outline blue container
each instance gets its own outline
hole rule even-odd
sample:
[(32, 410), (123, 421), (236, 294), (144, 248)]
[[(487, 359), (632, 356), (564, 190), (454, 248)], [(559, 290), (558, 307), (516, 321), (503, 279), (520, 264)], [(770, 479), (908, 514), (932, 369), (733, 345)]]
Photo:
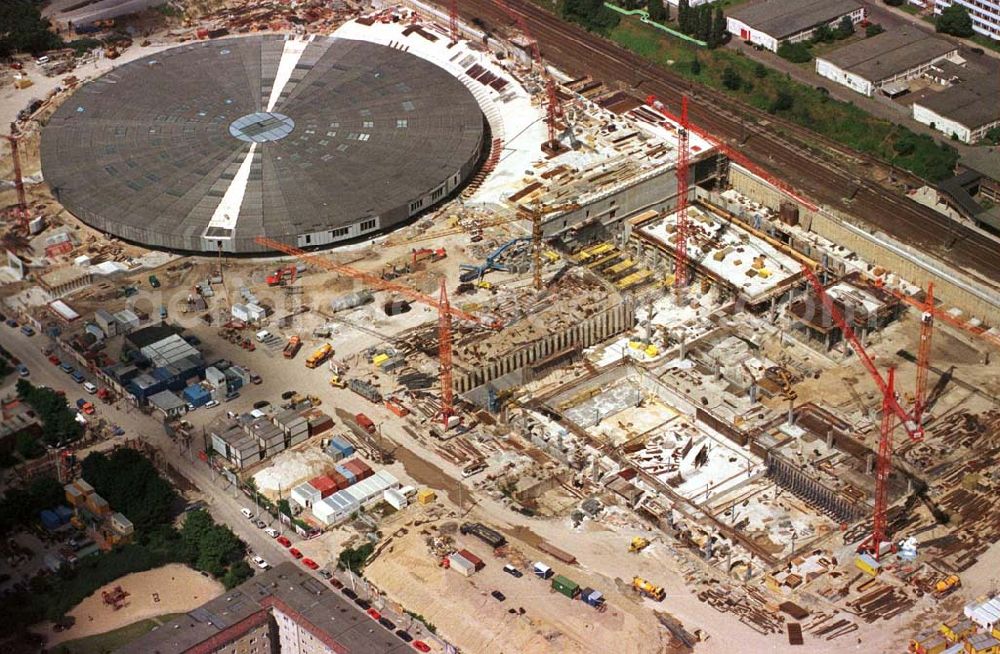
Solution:
[(55, 512), (46, 509), (40, 512), (40, 518), (43, 526), (46, 530), (53, 531), (59, 528), (63, 524), (59, 517)]
[(72, 509), (64, 505), (58, 505), (53, 511), (60, 519), (64, 524), (68, 522), (73, 517), (74, 513)]
[(199, 384), (194, 384), (184, 389), (183, 394), (185, 401), (196, 407), (204, 406), (211, 398), (210, 392)]
[(351, 485), (356, 484), (357, 480), (356, 476), (348, 469), (341, 465), (336, 465), (335, 470), (345, 477)]
[(341, 437), (337, 436), (330, 440), (330, 447), (334, 448), (340, 452), (343, 459), (354, 454), (355, 448), (351, 444)]

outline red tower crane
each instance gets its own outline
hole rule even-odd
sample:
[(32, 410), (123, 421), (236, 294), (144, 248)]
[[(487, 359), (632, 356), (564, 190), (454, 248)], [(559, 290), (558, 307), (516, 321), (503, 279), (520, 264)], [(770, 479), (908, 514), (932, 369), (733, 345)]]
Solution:
[(12, 134), (4, 136), (10, 144), (13, 166), (14, 178), (18, 204), (18, 218), (25, 233), (29, 230), (27, 224), (29, 216), (26, 194), (24, 187), (18, 147), (19, 138), (12, 124)]
[(677, 192), (676, 215), (674, 288), (676, 297), (680, 299), (687, 284), (688, 261), (687, 256), (688, 219), (687, 212), (689, 188), (688, 182), (689, 172), (688, 103), (687, 96), (682, 96), (681, 114), (678, 132), (678, 157), (676, 167), (676, 180)]
[(453, 413), (452, 352), (450, 303), (447, 296), (446, 287), (446, 280), (442, 278), (440, 284), (439, 317), (439, 350), (441, 389), (442, 398), (441, 415), (444, 426), (448, 427), (449, 420)]
[(452, 45), (456, 44), (459, 40), (460, 35), (458, 25), (458, 0), (451, 0), (449, 8), (449, 25)]
[(503, 0), (495, 0), (496, 4), (512, 19), (528, 41), (533, 62), (538, 66), (545, 81), (546, 106), (547, 139), (542, 148), (554, 151), (559, 151), (558, 134), (558, 121), (563, 115), (563, 109), (559, 99), (555, 80), (548, 71), (541, 56), (537, 40), (532, 37), (522, 16), (518, 14)]
[(261, 236), (254, 240), (258, 244), (296, 258), (309, 264), (359, 280), (374, 288), (398, 293), (412, 300), (436, 308), (439, 313), (439, 357), (441, 365), (440, 376), (442, 387), (442, 412), (446, 426), (449, 417), (454, 414), (453, 404), (451, 320), (456, 319), (467, 321), (493, 329), (498, 329), (503, 326), (497, 321), (491, 322), (450, 305), (442, 279), (440, 299), (436, 299), (407, 286), (383, 279), (375, 275), (347, 266), (333, 262), (326, 258), (266, 237)]
[(882, 394), (882, 418), (876, 463), (875, 504), (872, 535), (859, 546), (859, 550), (871, 549), (877, 559), (879, 555), (879, 546), (887, 537), (888, 478), (891, 470), (892, 440), (896, 419), (901, 422), (911, 440), (920, 441), (923, 437), (923, 426), (900, 406), (895, 391), (894, 369), (889, 368), (888, 379), (884, 379), (847, 322), (828, 294), (810, 266), (802, 265), (802, 271), (833, 321), (840, 329), (844, 338), (852, 347)]
[(922, 312), (918, 353), (914, 405), (914, 418), (918, 424), (922, 424), (923, 415), (926, 408), (927, 396), (927, 384), (934, 318), (934, 287), (932, 281), (928, 286), (925, 302), (926, 309)]

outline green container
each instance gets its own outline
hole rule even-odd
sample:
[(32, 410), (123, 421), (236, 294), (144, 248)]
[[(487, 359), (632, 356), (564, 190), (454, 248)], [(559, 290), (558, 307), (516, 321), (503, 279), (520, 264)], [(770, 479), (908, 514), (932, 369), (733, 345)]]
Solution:
[(575, 599), (580, 592), (580, 586), (575, 582), (562, 575), (557, 575), (553, 577), (551, 584), (551, 588), (571, 599)]

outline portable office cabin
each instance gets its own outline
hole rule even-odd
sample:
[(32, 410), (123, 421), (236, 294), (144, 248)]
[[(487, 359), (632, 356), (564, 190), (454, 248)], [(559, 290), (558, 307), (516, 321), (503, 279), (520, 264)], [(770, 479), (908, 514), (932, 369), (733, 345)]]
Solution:
[(448, 555), (449, 568), (453, 569), (467, 577), (470, 576), (476, 572), (476, 567), (474, 563), (468, 560), (456, 552)]
[(304, 509), (312, 508), (315, 503), (322, 499), (321, 491), (309, 483), (304, 483), (293, 488), (290, 495), (290, 499)]
[(540, 562), (535, 562), (533, 565), (533, 571), (535, 575), (543, 579), (547, 579), (551, 577), (554, 573), (552, 569), (544, 563)]

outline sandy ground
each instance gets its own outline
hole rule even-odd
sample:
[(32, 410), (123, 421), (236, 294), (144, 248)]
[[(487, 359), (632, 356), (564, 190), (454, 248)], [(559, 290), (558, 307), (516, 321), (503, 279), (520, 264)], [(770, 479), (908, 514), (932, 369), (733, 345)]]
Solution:
[[(51, 623), (44, 626), (42, 633), (47, 637), (49, 645), (107, 632), (146, 619), (169, 613), (179, 613), (189, 611), (221, 594), (224, 590), (221, 584), (183, 565), (172, 564), (154, 570), (128, 575), (99, 589), (69, 612), (77, 621), (73, 628), (62, 632), (53, 632)], [(120, 585), (129, 594), (124, 607), (117, 611), (103, 603), (101, 592)]]

